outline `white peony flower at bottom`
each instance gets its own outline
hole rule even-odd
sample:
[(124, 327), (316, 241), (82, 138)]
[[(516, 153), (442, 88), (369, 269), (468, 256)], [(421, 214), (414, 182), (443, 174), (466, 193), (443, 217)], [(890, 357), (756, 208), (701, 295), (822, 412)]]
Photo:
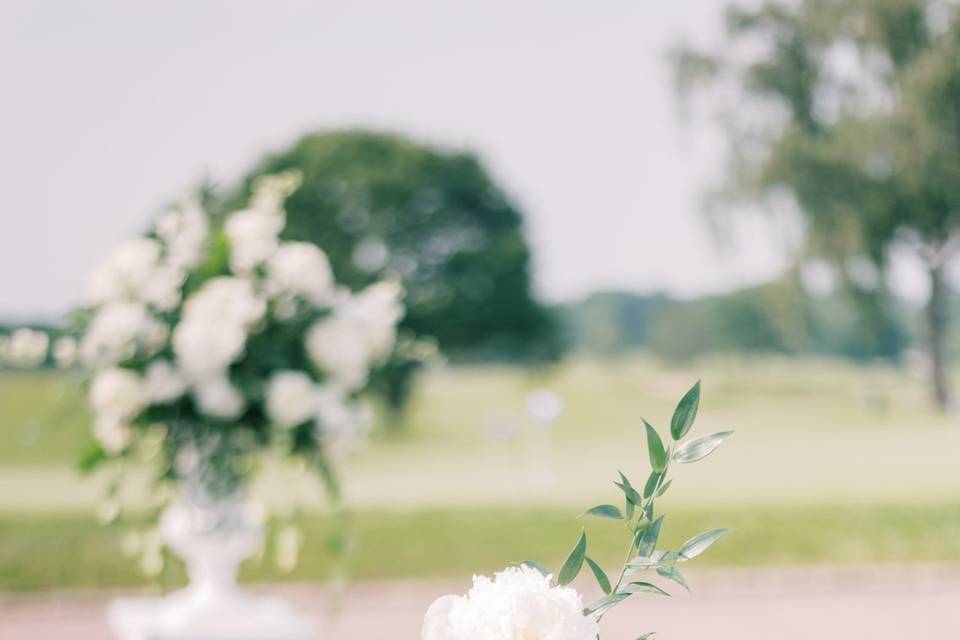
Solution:
[(298, 371), (286, 370), (274, 373), (268, 382), (267, 397), (267, 412), (273, 422), (280, 427), (293, 428), (311, 419), (315, 411), (315, 386), (312, 380), (305, 373)]
[(549, 579), (528, 566), (509, 568), (496, 574), (492, 580), (484, 576), (475, 576), (472, 589), (464, 596), (444, 596), (433, 603), (426, 613), (421, 633), (421, 640), (596, 640), (599, 631), (594, 618), (583, 615), (583, 605), (579, 594), (570, 587), (552, 587)]

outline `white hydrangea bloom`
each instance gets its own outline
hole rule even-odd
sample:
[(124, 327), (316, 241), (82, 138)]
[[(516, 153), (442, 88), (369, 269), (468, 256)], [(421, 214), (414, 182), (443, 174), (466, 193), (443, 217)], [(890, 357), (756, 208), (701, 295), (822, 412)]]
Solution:
[(186, 391), (187, 383), (185, 378), (172, 363), (162, 358), (151, 363), (146, 369), (144, 375), (144, 391), (146, 399), (152, 403), (168, 403), (181, 397)]
[(73, 366), (76, 362), (78, 351), (78, 345), (75, 338), (68, 336), (64, 336), (57, 339), (54, 343), (52, 350), (53, 357), (58, 367), (67, 368)]
[(126, 369), (116, 368), (110, 368), (99, 371), (93, 378), (90, 390), (90, 404), (97, 417), (108, 417), (119, 421), (132, 419), (138, 415), (145, 405), (145, 400), (142, 382), (141, 378), (134, 372)]
[(186, 277), (184, 271), (180, 268), (169, 265), (162, 265), (157, 267), (141, 288), (139, 292), (140, 299), (160, 311), (171, 311), (180, 303), (182, 287)]
[(199, 384), (210, 378), (224, 377), (226, 368), (242, 354), (249, 329), (261, 320), (265, 312), (265, 302), (257, 296), (250, 282), (239, 278), (221, 277), (211, 280), (185, 300), (180, 321), (173, 332), (173, 347), (178, 366), (192, 383)]
[(209, 226), (208, 217), (195, 194), (191, 193), (182, 198), (175, 207), (158, 218), (153, 231), (162, 241), (166, 248), (166, 259), (170, 266), (179, 269), (191, 269), (202, 263), (209, 234)]
[(337, 312), (358, 325), (364, 333), (368, 346), (371, 362), (377, 362), (388, 355), (396, 340), (396, 327), (403, 314), (403, 307), (401, 303), (402, 289), (398, 282), (391, 281), (383, 281), (370, 286), (351, 298)]
[(282, 212), (268, 211), (257, 209), (248, 209), (231, 213), (225, 223), (224, 230), (228, 238), (230, 255), (229, 257), (231, 270), (235, 273), (242, 275), (248, 273), (268, 259), (277, 249), (279, 244), (278, 235), (286, 223)]
[(132, 356), (140, 345), (150, 354), (161, 348), (166, 340), (168, 331), (165, 325), (150, 314), (143, 304), (132, 302), (112, 302), (101, 307), (93, 318), (80, 344), (79, 350), (81, 361), (90, 368), (114, 365)]
[(370, 352), (365, 333), (359, 324), (339, 315), (335, 314), (314, 323), (308, 331), (306, 339), (307, 352), (314, 364), (328, 374), (338, 383), (348, 389), (356, 389), (362, 387), (367, 381)]
[(299, 296), (318, 307), (330, 303), (334, 292), (334, 282), (333, 275), (327, 255), (315, 245), (308, 242), (288, 242), (281, 244), (273, 255), (266, 261), (266, 291), (273, 297), (286, 295)]
[(315, 413), (316, 397), (316, 387), (312, 380), (304, 372), (289, 370), (275, 372), (268, 383), (267, 398), (267, 411), (270, 418), (276, 425), (286, 428), (293, 428), (311, 419)]
[(38, 366), (46, 359), (49, 347), (49, 336), (44, 332), (26, 328), (22, 328), (15, 331), (10, 335), (6, 358), (9, 363), (18, 367), (30, 368)]
[(385, 282), (373, 285), (356, 295), (350, 296), (336, 307), (332, 315), (315, 323), (308, 332), (306, 342), (308, 354), (316, 365), (331, 375), (334, 380), (348, 389), (357, 389), (367, 382), (369, 368), (388, 355), (396, 339), (396, 324), (402, 315), (402, 307), (399, 301), (402, 290), (396, 283)]
[(116, 249), (105, 263), (91, 274), (87, 284), (86, 297), (88, 303), (95, 305), (116, 301), (136, 299), (153, 274), (160, 262), (162, 247), (158, 241), (141, 237), (127, 242)]
[(473, 586), (466, 596), (444, 596), (433, 603), (426, 613), (421, 633), (421, 640), (597, 640), (598, 628), (595, 619), (583, 615), (583, 605), (579, 594), (570, 587), (552, 587), (549, 579), (528, 566), (509, 568), (496, 574), (493, 580), (483, 576), (475, 576)]
[(194, 390), (194, 395), (201, 411), (207, 415), (223, 419), (233, 419), (239, 417), (246, 404), (244, 397), (230, 382), (225, 375), (221, 377), (207, 379), (198, 384)]

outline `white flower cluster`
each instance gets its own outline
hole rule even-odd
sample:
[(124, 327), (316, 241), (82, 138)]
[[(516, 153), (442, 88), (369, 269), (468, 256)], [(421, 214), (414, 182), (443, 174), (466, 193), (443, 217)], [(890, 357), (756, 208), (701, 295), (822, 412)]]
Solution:
[(0, 366), (7, 366), (26, 369), (39, 367), (45, 363), (49, 354), (57, 366), (63, 368), (71, 367), (75, 364), (77, 356), (77, 343), (75, 339), (69, 336), (62, 336), (53, 341), (51, 346), (50, 336), (45, 332), (28, 328), (21, 328), (14, 331), (8, 336), (0, 336)]
[(48, 355), (49, 343), (49, 336), (44, 332), (26, 328), (16, 329), (10, 336), (0, 337), (0, 361), (11, 366), (21, 368), (32, 368), (41, 365)]
[(421, 640), (597, 640), (598, 628), (594, 618), (583, 615), (583, 605), (579, 594), (570, 587), (552, 587), (549, 577), (544, 576), (531, 567), (522, 566), (507, 569), (495, 575), (493, 580), (483, 576), (475, 576), (472, 589), (464, 596), (443, 596), (433, 603), (425, 615), (421, 636)]
[[(94, 311), (77, 350), (82, 363), (94, 373), (90, 398), (95, 414), (95, 434), (105, 449), (115, 453), (130, 444), (130, 424), (147, 406), (172, 404), (188, 394), (200, 416), (223, 420), (239, 419), (253, 402), (262, 402), (271, 423), (284, 430), (313, 422), (319, 440), (330, 441), (357, 431), (364, 414), (351, 404), (351, 394), (365, 386), (370, 368), (382, 362), (391, 352), (402, 311), (400, 287), (393, 283), (378, 283), (355, 295), (336, 286), (327, 256), (313, 243), (282, 241), (279, 236), (285, 225), (284, 199), (300, 184), (298, 175), (290, 172), (258, 179), (248, 208), (227, 215), (222, 229), (228, 245), (228, 270), (185, 288), (192, 274), (210, 256), (208, 217), (196, 198), (188, 197), (159, 219), (150, 237), (139, 238), (119, 248), (91, 278), (87, 293)], [(304, 350), (316, 371), (280, 370), (268, 363), (253, 363), (260, 379), (255, 386), (266, 386), (266, 398), (250, 396), (231, 380), (231, 368), (245, 358), (250, 337), (275, 323), (281, 325), (301, 311), (317, 318), (302, 337)]]

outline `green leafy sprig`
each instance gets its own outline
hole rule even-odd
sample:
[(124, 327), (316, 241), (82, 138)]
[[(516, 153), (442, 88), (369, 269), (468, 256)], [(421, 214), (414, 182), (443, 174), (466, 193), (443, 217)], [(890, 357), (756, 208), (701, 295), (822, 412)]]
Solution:
[[(587, 510), (583, 515), (621, 521), (628, 533), (628, 544), (623, 564), (613, 582), (598, 563), (589, 556), (586, 532), (583, 528), (579, 538), (557, 574), (558, 585), (565, 585), (573, 581), (585, 563), (605, 595), (584, 610), (584, 615), (594, 615), (598, 621), (612, 608), (636, 593), (671, 594), (649, 580), (637, 579), (651, 572), (688, 590), (689, 586), (679, 566), (704, 552), (729, 530), (716, 528), (691, 537), (677, 550), (657, 549), (665, 515), (656, 513), (655, 503), (670, 487), (672, 479), (668, 477), (672, 464), (689, 464), (704, 459), (734, 432), (726, 431), (684, 440), (691, 430), (699, 409), (700, 385), (699, 380), (680, 400), (672, 416), (670, 427), (670, 441), (667, 445), (653, 426), (643, 419), (651, 471), (642, 488), (635, 488), (624, 473), (619, 472), (619, 480), (614, 482), (624, 495), (624, 510), (612, 504), (598, 505)], [(531, 561), (524, 562), (544, 573), (549, 572), (540, 565)], [(653, 638), (653, 633), (647, 633), (636, 640)]]

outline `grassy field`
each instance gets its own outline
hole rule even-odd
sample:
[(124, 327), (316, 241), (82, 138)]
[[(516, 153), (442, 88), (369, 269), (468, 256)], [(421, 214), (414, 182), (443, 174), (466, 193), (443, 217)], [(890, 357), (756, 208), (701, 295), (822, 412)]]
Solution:
[[(556, 562), (573, 542), (581, 523), (572, 517), (588, 505), (618, 499), (612, 483), (618, 469), (639, 480), (648, 471), (640, 416), (664, 429), (675, 401), (696, 378), (703, 377), (704, 391), (697, 433), (731, 429), (738, 431), (715, 455), (696, 465), (681, 468), (663, 506), (670, 514), (667, 535), (682, 538), (708, 526), (735, 526), (739, 530), (704, 561), (734, 565), (821, 562), (960, 561), (960, 424), (930, 411), (922, 382), (893, 369), (808, 360), (715, 360), (687, 369), (667, 369), (640, 357), (613, 362), (576, 361), (553, 370), (531, 371), (495, 367), (440, 370), (429, 375), (418, 394), (401, 435), (378, 433), (369, 448), (344, 465), (348, 502), (354, 508), (358, 547), (353, 574), (365, 578), (469, 574), (529, 557)], [(0, 377), (0, 590), (142, 584), (133, 562), (117, 553), (118, 529), (100, 529), (90, 514), (98, 495), (98, 479), (80, 481), (73, 469), (87, 419), (77, 387), (59, 375), (41, 374)], [(322, 531), (328, 526), (315, 484), (286, 470), (270, 469), (257, 491), (275, 505), (296, 493), (319, 510), (305, 518), (308, 543), (294, 579), (316, 578), (331, 571)], [(529, 423), (523, 407), (528, 392), (546, 386), (563, 396), (566, 411), (552, 428)], [(614, 556), (613, 529), (593, 524), (600, 556)], [(267, 561), (247, 572), (250, 578), (276, 578)], [(133, 482), (127, 500), (135, 509), (141, 495)]]

